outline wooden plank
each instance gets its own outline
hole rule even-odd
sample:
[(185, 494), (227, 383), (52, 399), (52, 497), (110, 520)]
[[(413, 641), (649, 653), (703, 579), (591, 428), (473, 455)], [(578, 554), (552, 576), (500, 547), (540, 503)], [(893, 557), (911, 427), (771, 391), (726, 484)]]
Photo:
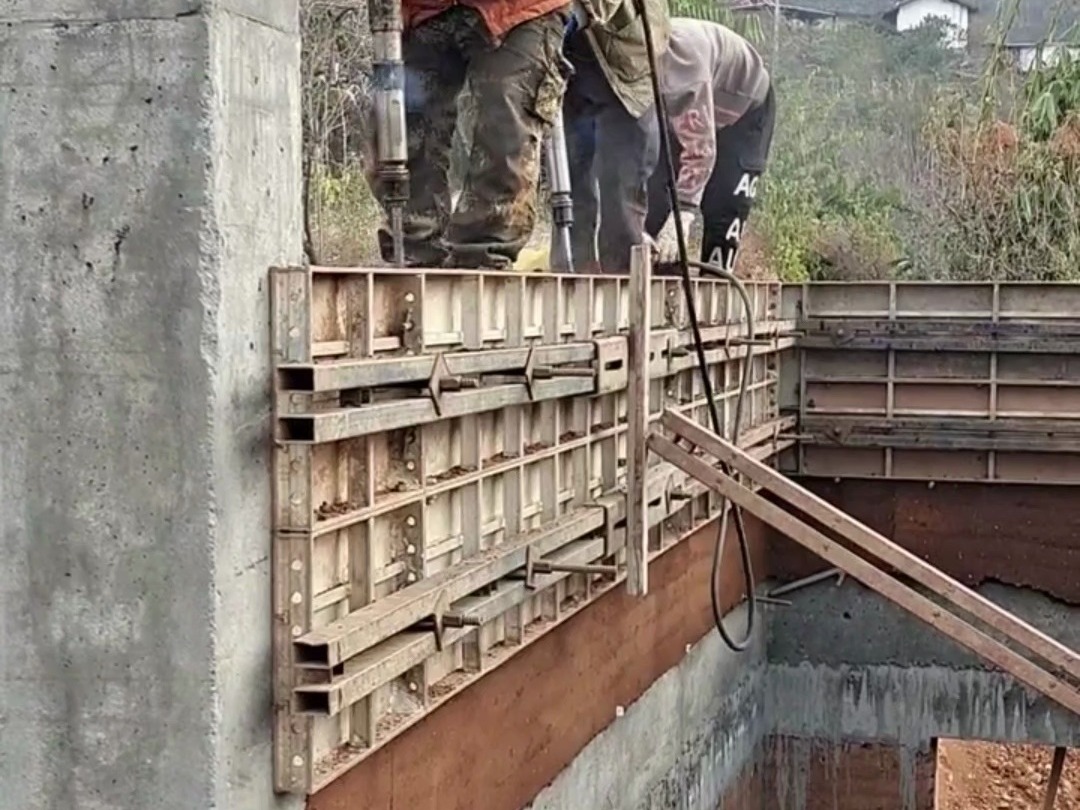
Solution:
[(1067, 748), (1063, 746), (1057, 746), (1054, 750), (1050, 774), (1048, 779), (1046, 792), (1043, 806), (1043, 810), (1054, 810), (1059, 787), (1064, 768), (1065, 761), (1067, 752)]
[(703, 460), (690, 454), (659, 434), (650, 436), (650, 448), (664, 459), (680, 467), (804, 547), (840, 569), (985, 660), (999, 667), (1019, 680), (1075, 714), (1080, 715), (1080, 692), (1071, 685), (935, 603), (758, 494), (742, 486)]
[(648, 593), (648, 502), (645, 496), (648, 460), (648, 445), (650, 400), (649, 381), (651, 306), (650, 283), (650, 262), (646, 247), (635, 246), (631, 253), (628, 365), (629, 377), (627, 392), (628, 401), (627, 474), (627, 589), (632, 595), (643, 596)]
[(680, 414), (664, 415), (663, 423), (665, 427), (729, 464), (765, 489), (901, 572), (1073, 676), (1080, 676), (1080, 655), (964, 585), (813, 493), (799, 486), (783, 475), (753, 459), (726, 441), (715, 436)]

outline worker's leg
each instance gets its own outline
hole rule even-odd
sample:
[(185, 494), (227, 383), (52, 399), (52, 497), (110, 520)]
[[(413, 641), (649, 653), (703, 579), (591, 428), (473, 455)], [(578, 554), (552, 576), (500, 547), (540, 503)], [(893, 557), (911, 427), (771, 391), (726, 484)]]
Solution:
[[(586, 116), (591, 120), (590, 136), (592, 149), (590, 155), (581, 154), (581, 165), (591, 162), (599, 193), (599, 228), (596, 247), (600, 268), (605, 273), (628, 273), (631, 246), (643, 243), (646, 207), (646, 190), (649, 177), (659, 152), (659, 132), (657, 128), (655, 112), (651, 110), (637, 120), (629, 114), (605, 77), (585, 34), (578, 33), (567, 42), (566, 54), (575, 71), (568, 88), (564, 113), (571, 128), (570, 119)], [(592, 232), (578, 225), (578, 186), (575, 186), (575, 249), (587, 250), (592, 256)], [(581, 176), (572, 164), (571, 179), (573, 185)]]
[[(455, 8), (425, 22), (408, 33), (403, 42), (403, 55), (406, 68), (405, 100), (410, 182), (410, 198), (406, 207), (403, 225), (407, 263), (414, 266), (440, 266), (448, 253), (443, 241), (451, 210), (449, 176), (451, 148), (457, 115), (457, 98), (465, 79), (465, 64), (458, 45), (464, 21), (463, 9)], [(390, 232), (380, 229), (379, 242), (384, 260), (389, 261), (393, 255)]]
[(764, 102), (730, 127), (720, 130), (717, 135), (717, 161), (703, 196), (701, 207), (704, 224), (701, 259), (733, 271), (742, 236), (758, 191), (758, 182), (768, 160), (775, 119), (775, 100), (771, 88)]
[(659, 147), (659, 131), (654, 107), (635, 120), (619, 101), (606, 107), (598, 117), (598, 148), (596, 168), (600, 186), (600, 227), (598, 241), (600, 262), (605, 273), (629, 273), (631, 247), (643, 244), (647, 209), (647, 190), (650, 177), (658, 159)]
[(536, 219), (536, 190), (540, 167), (542, 141), (560, 108), (565, 84), (560, 53), (567, 15), (561, 10), (521, 24), (511, 30), (497, 47), (479, 36), (482, 24), (478, 15), (474, 16), (478, 34), (469, 52), (468, 79), (478, 113), (462, 195), (451, 218), (447, 236), (453, 252), (452, 262), (465, 267), (507, 267), (513, 262), (531, 235)]
[(580, 273), (599, 273), (599, 260), (597, 252), (597, 231), (599, 212), (599, 186), (594, 170), (596, 139), (596, 115), (590, 104), (579, 94), (575, 78), (570, 79), (563, 107), (574, 218), (571, 236), (571, 246), (575, 270)]

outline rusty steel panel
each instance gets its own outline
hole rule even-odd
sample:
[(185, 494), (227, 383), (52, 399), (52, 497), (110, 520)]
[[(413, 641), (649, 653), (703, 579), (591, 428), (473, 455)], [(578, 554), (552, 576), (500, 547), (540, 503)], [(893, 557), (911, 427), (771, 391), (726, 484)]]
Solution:
[(809, 476), (1076, 484), (1080, 473), (1080, 349), (1080, 285), (1064, 283), (946, 283), (871, 282), (794, 284), (783, 288), (782, 313), (798, 320), (799, 348), (794, 368), (782, 370), (782, 399), (789, 411), (798, 413), (800, 446), (785, 462), (784, 470)]
[[(329, 783), (605, 590), (625, 564), (625, 482), (627, 470), (629, 278), (510, 273), (315, 267), (274, 272), (275, 424), (275, 765), (278, 790), (309, 793)], [(781, 417), (778, 393), (781, 353), (794, 351), (794, 321), (781, 318), (778, 283), (750, 283), (757, 339), (746, 342), (746, 323), (733, 290), (723, 282), (699, 280), (693, 290), (721, 419), (731, 429), (741, 370), (748, 363), (752, 375), (740, 441), (762, 459), (794, 445), (794, 417)], [(697, 421), (708, 418), (679, 280), (653, 279), (648, 289), (647, 419), (673, 407)], [(717, 497), (669, 466), (652, 459), (645, 480), (651, 550), (665, 548), (716, 515)], [(530, 561), (540, 560), (552, 572), (533, 575)]]

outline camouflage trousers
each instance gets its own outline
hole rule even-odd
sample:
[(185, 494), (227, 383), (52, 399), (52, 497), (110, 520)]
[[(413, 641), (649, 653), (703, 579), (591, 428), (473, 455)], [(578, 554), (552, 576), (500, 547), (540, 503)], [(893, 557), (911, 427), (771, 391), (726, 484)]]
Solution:
[[(566, 14), (559, 10), (515, 26), (498, 44), (492, 42), (480, 14), (469, 8), (458, 5), (408, 31), (404, 44), (410, 192), (404, 223), (407, 262), (413, 265), (450, 264), (461, 267), (506, 267), (514, 261), (532, 233), (536, 217), (536, 200), (543, 138), (558, 113), (566, 83), (561, 53)], [(457, 122), (459, 94), (467, 84), (477, 111), (462, 192), (456, 207), (452, 206), (449, 183), (452, 142)], [(388, 233), (380, 234), (385, 259), (389, 252)]]

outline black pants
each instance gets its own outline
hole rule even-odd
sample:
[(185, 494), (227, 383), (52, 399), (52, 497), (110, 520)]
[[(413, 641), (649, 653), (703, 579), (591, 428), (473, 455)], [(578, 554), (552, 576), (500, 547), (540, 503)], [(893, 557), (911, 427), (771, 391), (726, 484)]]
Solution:
[(642, 243), (645, 225), (648, 183), (659, 157), (659, 128), (654, 107), (636, 119), (627, 111), (604, 76), (585, 36), (578, 33), (567, 44), (566, 54), (575, 71), (567, 88), (563, 109), (572, 192), (574, 221), (571, 240), (575, 270), (581, 273), (625, 273), (629, 271), (631, 247)]
[[(768, 159), (775, 122), (775, 99), (771, 86), (764, 101), (731, 126), (718, 130), (715, 166), (706, 186), (700, 205), (704, 227), (700, 260), (733, 270), (741, 238), (757, 192), (758, 179), (763, 172)], [(649, 181), (646, 231), (654, 238), (670, 216), (671, 208), (665, 167), (662, 160)], [(673, 159), (678, 173), (681, 150), (672, 134)]]

